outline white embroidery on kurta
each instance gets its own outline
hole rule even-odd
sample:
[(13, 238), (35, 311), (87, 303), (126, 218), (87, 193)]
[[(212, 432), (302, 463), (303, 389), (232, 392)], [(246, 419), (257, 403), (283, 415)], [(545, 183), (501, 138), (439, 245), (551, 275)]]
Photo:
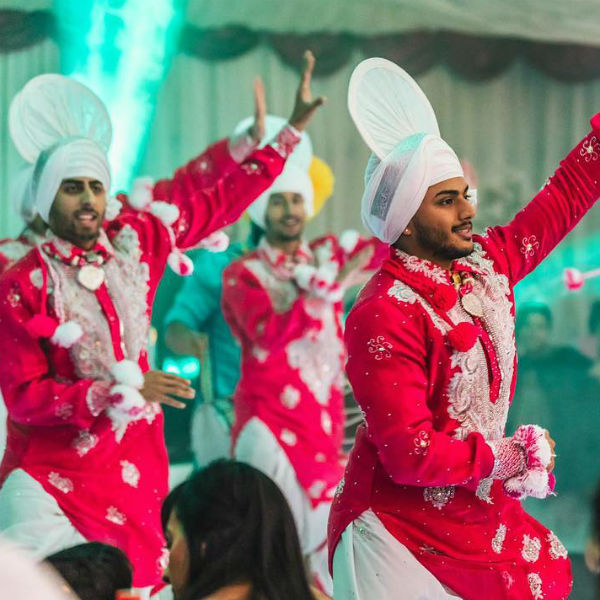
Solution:
[(538, 560), (541, 548), (541, 542), (539, 538), (523, 535), (521, 554), (524, 560), (530, 563), (534, 563)]
[(566, 559), (568, 556), (568, 552), (564, 546), (558, 538), (553, 532), (549, 532), (546, 539), (549, 544), (549, 552), (551, 559), (555, 560), (560, 559)]
[(599, 159), (600, 153), (600, 143), (596, 137), (597, 136), (591, 135), (588, 140), (582, 143), (582, 147), (579, 152), (580, 156), (584, 158), (585, 162), (595, 161)]
[(372, 354), (375, 360), (380, 360), (387, 359), (391, 358), (391, 352), (392, 344), (386, 340), (384, 336), (379, 336), (372, 338), (368, 341), (368, 350), (370, 354)]
[(10, 291), (8, 292), (7, 296), (7, 300), (9, 304), (12, 308), (16, 308), (20, 303), (21, 301), (21, 297), (18, 291), (15, 287), (12, 287)]
[(268, 357), (269, 353), (266, 350), (256, 345), (252, 347), (252, 355), (256, 358), (258, 362), (264, 363)]
[(420, 430), (415, 437), (413, 441), (414, 447), (414, 453), (418, 455), (426, 456), (428, 452), (431, 441), (431, 437), (428, 431), (424, 430)]
[(309, 486), (308, 493), (311, 498), (318, 498), (322, 495), (324, 490), (325, 490), (326, 484), (323, 480), (316, 480)]
[(137, 488), (140, 478), (140, 473), (138, 468), (132, 463), (128, 461), (124, 460), (120, 462), (122, 469), (122, 478), (124, 482), (132, 487)]
[(483, 501), (489, 504), (493, 504), (493, 501), (491, 497), (491, 491), (493, 484), (493, 479), (489, 478), (485, 478), (487, 479), (482, 479), (479, 483), (475, 493), (478, 498)]
[(523, 237), (520, 250), (520, 252), (525, 256), (526, 260), (534, 256), (539, 247), (539, 243), (535, 235)]
[(506, 525), (500, 524), (491, 543), (492, 549), (496, 554), (500, 554), (502, 552), (503, 546), (506, 536), (507, 530)]
[(341, 495), (343, 493), (345, 485), (345, 479), (343, 476), (342, 478), (339, 482), (335, 490), (335, 492), (334, 496), (337, 497)]
[(424, 500), (431, 503), (436, 509), (440, 510), (446, 506), (455, 495), (455, 486), (449, 486), (447, 487), (426, 487), (423, 492)]
[(74, 491), (74, 484), (69, 478), (61, 476), (56, 472), (50, 472), (48, 476), (48, 482), (62, 492), (66, 494)]
[(125, 515), (118, 510), (115, 506), (109, 506), (105, 516), (106, 520), (107, 520), (118, 525), (125, 525), (127, 520)]
[(281, 394), (280, 399), (283, 405), (290, 410), (295, 409), (300, 401), (300, 393), (298, 389), (290, 385), (286, 385)]
[(86, 430), (81, 430), (78, 434), (72, 443), (73, 448), (74, 448), (79, 456), (82, 457), (94, 448), (97, 444), (99, 440), (97, 435), (93, 434)]
[(535, 573), (529, 573), (528, 576), (528, 580), (533, 600), (544, 600), (544, 595), (542, 589), (542, 580), (539, 574)]
[(286, 444), (290, 446), (294, 446), (297, 442), (297, 438), (296, 434), (292, 431), (285, 428), (281, 430), (280, 439)]
[(65, 402), (58, 405), (55, 409), (55, 416), (64, 420), (68, 420), (72, 416), (74, 412), (74, 408), (72, 404)]
[(424, 275), (438, 284), (448, 284), (448, 272), (441, 267), (412, 255), (406, 253), (399, 250), (395, 250), (397, 255), (407, 270)]

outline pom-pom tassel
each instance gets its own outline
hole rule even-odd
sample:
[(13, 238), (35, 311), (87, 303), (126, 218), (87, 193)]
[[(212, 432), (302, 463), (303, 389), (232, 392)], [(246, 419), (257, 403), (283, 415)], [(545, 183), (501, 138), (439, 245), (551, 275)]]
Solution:
[(476, 326), (467, 322), (461, 322), (448, 332), (447, 337), (450, 344), (457, 352), (467, 352), (474, 346), (479, 336), (479, 332)]
[(64, 348), (69, 348), (79, 340), (83, 336), (83, 331), (80, 325), (74, 321), (67, 321), (57, 327), (50, 340), (54, 344)]
[(175, 248), (169, 255), (167, 261), (171, 269), (177, 274), (183, 276), (188, 276), (192, 274), (194, 270), (194, 266), (191, 259), (179, 250)]

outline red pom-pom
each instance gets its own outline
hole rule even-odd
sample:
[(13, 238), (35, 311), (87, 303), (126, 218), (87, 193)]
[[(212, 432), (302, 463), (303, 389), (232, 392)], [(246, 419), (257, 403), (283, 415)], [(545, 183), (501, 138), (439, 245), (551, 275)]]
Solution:
[(465, 322), (461, 322), (450, 331), (447, 336), (449, 342), (454, 349), (460, 352), (465, 352), (471, 349), (477, 341), (479, 334), (477, 327), (471, 323)]
[(438, 285), (434, 290), (432, 296), (433, 303), (440, 309), (444, 311), (448, 311), (456, 304), (458, 297), (456, 290), (452, 287), (447, 285)]
[(25, 326), (29, 334), (34, 338), (49, 338), (53, 336), (59, 324), (52, 318), (46, 315), (37, 314), (28, 321)]

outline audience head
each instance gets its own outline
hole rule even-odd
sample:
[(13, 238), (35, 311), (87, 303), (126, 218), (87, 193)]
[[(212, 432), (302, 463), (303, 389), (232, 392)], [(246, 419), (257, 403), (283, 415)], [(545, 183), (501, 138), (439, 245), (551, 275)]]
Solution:
[(49, 564), (55, 569), (81, 600), (114, 600), (117, 590), (130, 588), (132, 584), (132, 567), (126, 555), (119, 549), (113, 546), (97, 542), (91, 542), (75, 546), (58, 552), (47, 557), (45, 562)]
[(550, 337), (553, 321), (551, 310), (546, 304), (539, 303), (525, 305), (518, 310), (516, 320), (516, 332), (519, 352), (523, 354), (533, 354), (543, 352), (550, 344)]
[(309, 600), (311, 595), (306, 578), (298, 537), (291, 511), (282, 493), (272, 480), (251, 466), (231, 460), (219, 460), (194, 474), (185, 482), (173, 490), (166, 501), (163, 521), (167, 516), (166, 537), (170, 552), (170, 564), (165, 576), (171, 583), (176, 600), (199, 600), (228, 585), (250, 583), (253, 598), (259, 597), (265, 600)]

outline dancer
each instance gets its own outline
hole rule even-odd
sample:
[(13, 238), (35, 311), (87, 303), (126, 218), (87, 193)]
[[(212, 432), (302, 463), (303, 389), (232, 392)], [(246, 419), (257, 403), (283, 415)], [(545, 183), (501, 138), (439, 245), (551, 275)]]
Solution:
[[(11, 109), (11, 134), (22, 156), (35, 164), (31, 187), (36, 209), (51, 231), (44, 241), (4, 275), (0, 283), (0, 347), (12, 350), (0, 361), (0, 383), (9, 413), (7, 450), (1, 467), (0, 526), (3, 535), (43, 556), (85, 540), (112, 543), (127, 553), (134, 567), (134, 586), (143, 588), (161, 582), (163, 538), (160, 529), (160, 507), (167, 490), (168, 461), (163, 436), (162, 403), (181, 408), (185, 405), (172, 397), (191, 398), (189, 381), (148, 368), (146, 345), (153, 297), (167, 262), (181, 272), (188, 266), (181, 249), (192, 247), (211, 232), (233, 221), (276, 177), (299, 139), (296, 129), (301, 131), (323, 100), (310, 98), (310, 77), (314, 59), (309, 54), (292, 117), (273, 144), (253, 152), (239, 164), (230, 164), (227, 174), (208, 189), (202, 189), (202, 174), (213, 166), (214, 154), (202, 155), (175, 173), (174, 179), (134, 189), (129, 199), (120, 195), (123, 211), (104, 220), (111, 177), (106, 152), (110, 139), (110, 123), (104, 106), (87, 88), (62, 76), (43, 76), (30, 82), (15, 100)], [(258, 122), (264, 114), (264, 98), (257, 89)]]
[(343, 293), (363, 271), (377, 266), (376, 240), (361, 240), (355, 232), (344, 233), (339, 239), (331, 235), (307, 243), (303, 236), (306, 221), (314, 214), (314, 185), (304, 164), (292, 155), (281, 176), (249, 209), (250, 218), (264, 233), (257, 250), (229, 266), (224, 272), (223, 309), (225, 317), (242, 346), (241, 378), (235, 393), (234, 454), (237, 459), (250, 464), (267, 474), (279, 485), (291, 506), (298, 528), (303, 553), (307, 558), (316, 583), (326, 592), (331, 590), (326, 557), (326, 522), (332, 497), (343, 470), (341, 447), (343, 432), (343, 363), (345, 358), (341, 325)]
[(329, 540), (336, 599), (395, 599), (402, 588), (402, 598), (520, 599), (553, 600), (568, 598), (572, 579), (567, 553), (556, 536), (525, 513), (518, 499), (528, 496), (543, 498), (553, 491), (553, 444), (547, 432), (533, 425), (520, 426), (511, 437), (504, 432), (515, 379), (514, 305), (513, 286), (536, 267), (585, 214), (600, 194), (600, 115), (592, 118), (592, 131), (566, 158), (530, 204), (508, 226), (491, 228), (484, 236), (472, 235), (472, 220), (476, 213), (458, 158), (440, 136), (434, 112), (417, 84), (399, 67), (382, 59), (369, 59), (357, 67), (350, 82), (349, 105), (355, 123), (373, 153), (367, 167), (361, 215), (367, 228), (390, 246), (390, 258), (364, 288), (346, 323), (347, 373), (366, 420), (361, 426), (330, 515)]

